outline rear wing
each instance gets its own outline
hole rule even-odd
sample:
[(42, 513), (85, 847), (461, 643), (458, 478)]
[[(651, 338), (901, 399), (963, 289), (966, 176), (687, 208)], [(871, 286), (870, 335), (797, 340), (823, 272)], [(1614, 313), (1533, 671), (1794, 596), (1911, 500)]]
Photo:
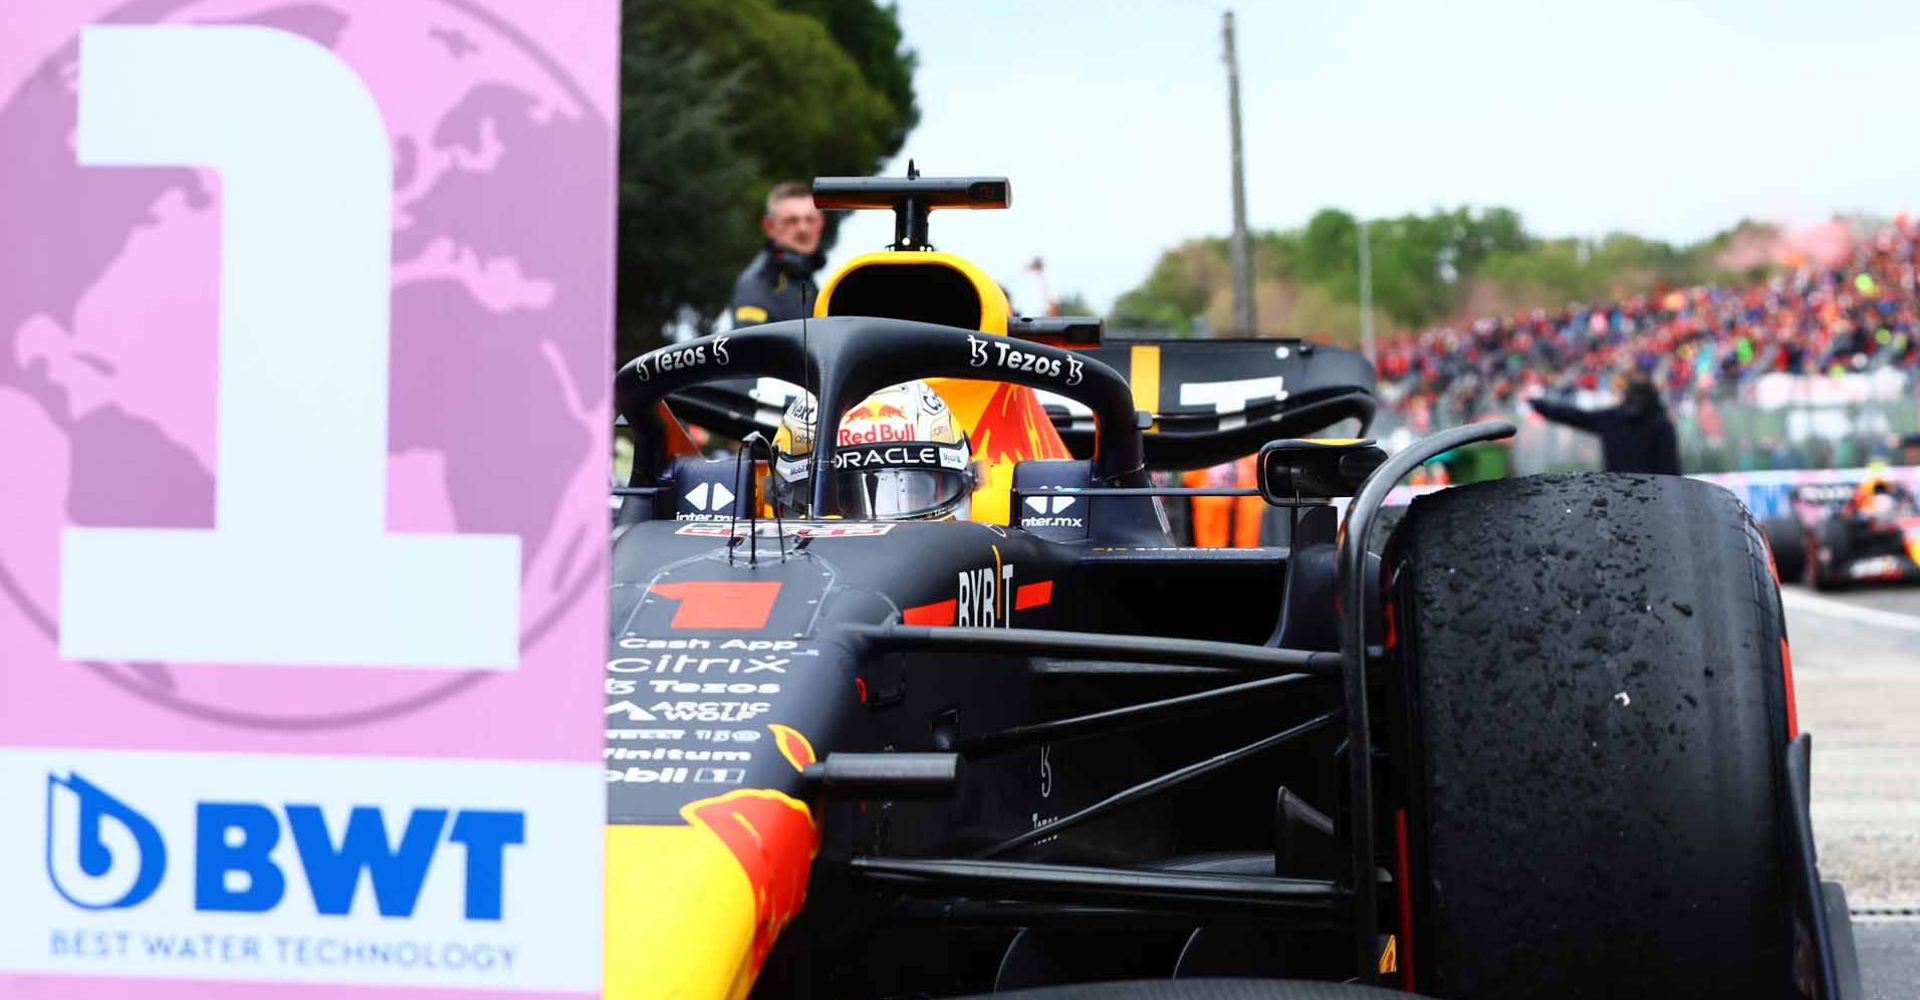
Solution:
[[(1147, 464), (1154, 471), (1210, 467), (1248, 455), (1274, 439), (1308, 437), (1346, 419), (1358, 419), (1363, 435), (1375, 412), (1375, 379), (1372, 367), (1357, 351), (1293, 340), (1164, 339), (1112, 341), (1080, 351), (1117, 369), (1132, 386), (1134, 406), (1153, 420), (1145, 435)], [(678, 418), (737, 440), (756, 430), (772, 436), (783, 410), (799, 389), (789, 383), (761, 378), (707, 383), (670, 395), (670, 405)], [(1093, 453), (1093, 413), (1065, 397), (1037, 390), (1041, 402), (1068, 447), (1081, 458)]]
[(1859, 484), (1854, 481), (1797, 484), (1789, 488), (1789, 502), (1797, 507), (1813, 508), (1822, 515), (1836, 511), (1843, 507), (1853, 498)]
[[(1145, 436), (1148, 467), (1157, 470), (1204, 468), (1252, 454), (1270, 440), (1309, 437), (1345, 419), (1358, 419), (1362, 436), (1375, 414), (1375, 376), (1371, 364), (1355, 351), (1294, 340), (1252, 339), (1116, 340), (1085, 351), (1121, 372), (1132, 386), (1136, 408), (1151, 415), (1153, 422)], [(1092, 415), (1073, 401), (1042, 392), (1040, 398), (1066, 443), (1077, 454), (1092, 450)]]

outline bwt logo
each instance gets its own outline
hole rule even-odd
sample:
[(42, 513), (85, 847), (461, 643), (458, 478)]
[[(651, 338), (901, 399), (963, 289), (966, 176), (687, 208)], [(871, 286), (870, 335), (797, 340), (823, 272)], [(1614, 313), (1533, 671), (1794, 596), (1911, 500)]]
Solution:
[[(465, 917), (469, 920), (501, 920), (505, 848), (525, 843), (523, 812), (413, 808), (394, 846), (380, 808), (367, 805), (353, 806), (341, 836), (332, 831), (317, 804), (286, 804), (279, 811), (256, 802), (197, 802), (193, 843), (193, 906), (199, 912), (259, 913), (276, 909), (286, 897), (288, 874), (269, 856), (289, 830), (299, 865), (317, 914), (348, 916), (363, 870), (371, 881), (381, 917), (411, 917), (443, 837), (465, 848)], [(46, 841), (47, 873), (56, 891), (72, 905), (92, 911), (138, 907), (161, 886), (169, 861), (165, 840), (151, 819), (77, 774), (49, 775)]]
[(83, 909), (96, 910), (133, 907), (147, 899), (158, 888), (166, 866), (166, 849), (154, 823), (75, 773), (64, 779), (49, 774), (47, 810), (46, 864), (49, 876), (57, 892), (70, 903)]

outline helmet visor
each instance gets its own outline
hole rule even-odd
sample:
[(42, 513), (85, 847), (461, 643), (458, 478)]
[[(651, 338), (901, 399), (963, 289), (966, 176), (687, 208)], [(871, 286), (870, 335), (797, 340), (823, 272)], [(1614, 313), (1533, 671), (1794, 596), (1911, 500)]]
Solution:
[(836, 449), (832, 460), (831, 493), (834, 508), (844, 517), (897, 520), (933, 517), (949, 512), (967, 498), (972, 488), (965, 446), (930, 443), (904, 444)]
[(942, 514), (953, 509), (968, 494), (968, 480), (964, 473), (913, 469), (883, 469), (835, 473), (835, 486), (839, 509), (848, 517), (890, 520), (922, 518)]

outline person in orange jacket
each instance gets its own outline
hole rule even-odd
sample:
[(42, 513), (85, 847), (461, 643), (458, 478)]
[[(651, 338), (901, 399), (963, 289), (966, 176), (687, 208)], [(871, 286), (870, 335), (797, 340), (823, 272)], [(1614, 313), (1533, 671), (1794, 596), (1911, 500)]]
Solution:
[[(1260, 544), (1261, 526), (1265, 511), (1265, 502), (1260, 496), (1238, 497), (1198, 497), (1191, 497), (1193, 545), (1206, 548), (1256, 547)], [(1189, 471), (1182, 476), (1182, 485), (1189, 487), (1234, 487), (1251, 488), (1257, 486), (1257, 458), (1249, 454), (1236, 461), (1208, 468)]]

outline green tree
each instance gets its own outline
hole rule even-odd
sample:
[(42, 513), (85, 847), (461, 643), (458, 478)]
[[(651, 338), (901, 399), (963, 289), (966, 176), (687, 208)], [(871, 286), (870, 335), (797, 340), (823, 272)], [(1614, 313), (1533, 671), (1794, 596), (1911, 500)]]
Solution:
[(903, 51), (896, 4), (878, 5), (871, 0), (775, 0), (782, 9), (807, 14), (824, 24), (831, 36), (856, 64), (867, 84), (887, 100), (894, 111), (892, 126), (881, 142), (896, 151), (920, 119), (911, 79), (918, 62), (914, 52)]
[(1191, 317), (1173, 304), (1157, 298), (1144, 288), (1137, 288), (1119, 295), (1106, 318), (1106, 323), (1114, 332), (1187, 335), (1191, 333)]
[(1214, 296), (1230, 285), (1230, 277), (1225, 260), (1224, 239), (1189, 241), (1163, 254), (1143, 286), (1119, 296), (1108, 316), (1108, 324), (1118, 330), (1169, 333), (1185, 336), (1192, 332), (1193, 318), (1204, 315)]
[(1056, 297), (1054, 307), (1060, 316), (1090, 316), (1097, 315), (1083, 294), (1076, 292), (1068, 292)]
[(1329, 208), (1317, 211), (1295, 241), (1292, 271), (1300, 280), (1310, 283), (1337, 286), (1352, 286), (1352, 294), (1357, 295), (1358, 223), (1354, 216), (1342, 210)]
[(736, 125), (729, 118), (729, 100), (738, 82), (720, 71), (704, 53), (673, 43), (658, 26), (629, 17), (623, 39), (617, 230), (616, 363), (623, 362), (660, 343), (662, 330), (685, 306), (701, 312), (727, 301), (734, 275), (753, 246), (754, 205), (740, 195), (755, 179), (754, 163), (741, 152)]
[[(1358, 329), (1359, 226), (1365, 225), (1371, 254), (1373, 303), (1383, 323), (1408, 329), (1465, 316), (1462, 310), (1562, 306), (1568, 302), (1656, 291), (1662, 286), (1728, 278), (1717, 259), (1739, 240), (1770, 242), (1774, 234), (1748, 223), (1695, 244), (1679, 246), (1619, 232), (1598, 240), (1542, 239), (1528, 233), (1519, 214), (1508, 208), (1459, 208), (1362, 221), (1343, 209), (1321, 209), (1301, 228), (1254, 234), (1256, 297), (1262, 300), (1261, 325), (1265, 332), (1347, 338)], [(1108, 323), (1117, 329), (1157, 329), (1186, 333), (1195, 315), (1226, 316), (1226, 253), (1222, 239), (1188, 240), (1163, 254), (1144, 282), (1118, 298)]]
[[(911, 86), (913, 56), (900, 50), (895, 11), (867, 0), (624, 0), (618, 277), (619, 357), (623, 359), (660, 342), (662, 328), (683, 318), (704, 329), (724, 309), (733, 279), (760, 245), (758, 218), (765, 192), (780, 180), (872, 172), (893, 155), (918, 117)], [(829, 215), (829, 246), (839, 218)]]

